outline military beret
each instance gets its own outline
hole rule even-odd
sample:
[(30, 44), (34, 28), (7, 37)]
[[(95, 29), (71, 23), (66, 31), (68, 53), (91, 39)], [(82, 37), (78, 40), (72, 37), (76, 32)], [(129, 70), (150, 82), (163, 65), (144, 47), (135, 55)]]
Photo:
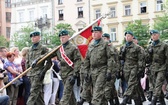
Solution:
[(36, 36), (40, 36), (40, 32), (36, 31), (31, 33), (30, 32), (30, 37)]
[(126, 31), (125, 34), (126, 37), (126, 34), (129, 34), (133, 36), (133, 32), (131, 31)]
[(60, 30), (59, 37), (62, 36), (68, 35), (70, 33), (66, 30), (62, 30), (61, 32)]
[(90, 31), (92, 32), (94, 31), (98, 31), (102, 32), (102, 27), (97, 26), (93, 27), (94, 28)]
[(108, 33), (105, 33), (101, 36), (104, 37), (110, 38), (110, 35)]
[(151, 35), (156, 33), (157, 34), (159, 34), (159, 31), (157, 30), (151, 30), (150, 32), (150, 36)]

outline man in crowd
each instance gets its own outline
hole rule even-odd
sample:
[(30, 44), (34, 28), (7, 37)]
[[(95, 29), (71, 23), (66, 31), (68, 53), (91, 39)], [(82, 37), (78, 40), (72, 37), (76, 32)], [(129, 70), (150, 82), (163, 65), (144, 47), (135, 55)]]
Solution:
[(159, 31), (155, 30), (151, 30), (150, 33), (151, 37), (153, 41), (151, 45), (150, 44), (148, 48), (147, 49), (147, 55), (149, 59), (149, 61), (151, 61), (150, 69), (151, 71), (152, 77), (152, 81), (151, 81), (153, 85), (153, 96), (152, 100), (151, 105), (156, 105), (157, 101), (158, 100), (159, 100), (161, 105), (166, 105), (165, 101), (164, 100), (164, 95), (162, 91), (162, 86), (164, 82), (165, 78), (166, 71), (168, 63), (168, 46), (167, 44), (160, 41), (159, 39), (160, 35)]
[(92, 30), (93, 43), (90, 44), (87, 53), (86, 58), (84, 61), (84, 65), (83, 70), (86, 71), (86, 76), (85, 80), (87, 81), (91, 81), (92, 82), (93, 90), (93, 95), (91, 103), (93, 105), (107, 105), (107, 101), (105, 101), (105, 97), (104, 92), (105, 87), (104, 87), (106, 82), (111, 80), (115, 78), (115, 74), (113, 74), (114, 70), (115, 61), (114, 59), (114, 55), (115, 55), (113, 50), (111, 49), (111, 45), (109, 45), (109, 43), (103, 40), (102, 35), (102, 28), (98, 26), (95, 26)]

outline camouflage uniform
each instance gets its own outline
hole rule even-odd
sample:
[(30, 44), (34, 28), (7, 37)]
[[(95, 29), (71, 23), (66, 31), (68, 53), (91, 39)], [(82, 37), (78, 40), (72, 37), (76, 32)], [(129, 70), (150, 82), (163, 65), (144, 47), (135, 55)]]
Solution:
[[(94, 105), (107, 105), (107, 101), (104, 102), (105, 98), (104, 93), (104, 86), (106, 82), (105, 75), (106, 77), (106, 73), (111, 73), (113, 71), (114, 63), (115, 63), (114, 58), (114, 53), (111, 48), (111, 45), (110, 45), (101, 38), (102, 39), (99, 39), (97, 43), (91, 44), (89, 46), (87, 53), (86, 58), (84, 62), (84, 71), (88, 72), (86, 73), (90, 75), (91, 75), (92, 82), (93, 88), (93, 97), (91, 103)], [(115, 77), (113, 73), (113, 78)]]
[[(166, 66), (167, 68), (168, 62), (168, 45), (165, 43), (159, 41), (159, 40), (157, 41), (159, 42), (155, 41), (153, 43), (152, 45), (149, 45), (148, 49), (147, 47), (148, 54), (147, 54), (149, 59), (151, 60), (150, 71), (151, 69), (151, 75), (150, 75), (152, 79), (151, 84), (152, 82), (153, 89), (153, 93), (154, 99), (152, 99), (152, 101), (156, 101), (159, 98), (161, 102), (165, 103), (164, 102), (164, 96), (162, 90), (162, 86), (164, 82), (165, 78)], [(155, 43), (156, 43), (157, 42), (157, 43), (158, 44), (153, 44)]]
[[(61, 72), (60, 70), (60, 75), (63, 81), (64, 87), (63, 96), (60, 102), (61, 105), (76, 105), (75, 96), (74, 98), (73, 90), (73, 86), (70, 82), (70, 80), (72, 77), (76, 77), (79, 76), (79, 72), (81, 64), (81, 59), (80, 54), (77, 48), (73, 44), (68, 41), (64, 45), (63, 43), (64, 51), (65, 52), (67, 57), (73, 62), (74, 66), (74, 67), (69, 66), (66, 62), (61, 56), (61, 52), (58, 50), (54, 53), (49, 56), (49, 58), (51, 58), (55, 56), (57, 56), (57, 57), (60, 62), (61, 67), (60, 68)], [(65, 35), (67, 35), (66, 33)]]
[[(105, 85), (105, 97), (110, 103), (110, 105), (119, 105), (119, 102), (117, 92), (115, 86), (115, 82), (116, 78), (114, 78), (110, 81), (107, 81)], [(112, 72), (113, 72), (113, 75), (116, 74), (116, 73), (119, 69), (120, 67), (118, 53), (117, 49), (113, 46), (111, 45), (111, 48), (115, 55), (114, 54), (114, 59), (116, 63), (113, 68), (114, 68)], [(112, 44), (113, 43), (108, 43), (111, 44)]]
[(123, 102), (126, 101), (128, 101), (129, 97), (130, 99), (134, 99), (135, 103), (141, 103), (138, 96), (138, 92), (136, 90), (138, 85), (138, 81), (137, 74), (141, 72), (143, 67), (144, 60), (143, 53), (140, 47), (140, 46), (137, 45), (132, 42), (126, 42), (130, 44), (128, 45), (129, 46), (125, 45), (121, 47), (125, 47), (125, 52), (124, 56), (122, 55), (121, 55), (122, 50), (120, 51), (120, 58), (123, 58), (125, 62), (124, 61), (124, 66), (123, 70), (124, 74), (124, 78), (128, 84), (127, 90), (126, 90), (124, 94), (124, 98), (122, 105), (125, 105), (126, 102)]
[[(31, 84), (30, 96), (29, 97), (27, 103), (27, 105), (44, 105), (44, 102), (42, 94), (42, 90), (43, 80), (42, 82), (40, 75), (41, 77), (41, 72), (44, 70), (48, 70), (50, 68), (51, 64), (51, 62), (48, 62), (46, 66), (44, 68), (44, 65), (45, 61), (43, 61), (34, 68), (28, 72), (27, 76), (29, 77)], [(30, 67), (33, 61), (38, 59), (48, 52), (48, 49), (39, 43), (34, 44), (32, 47), (31, 46), (27, 55), (26, 66), (28, 68)], [(48, 61), (50, 61), (49, 59)]]

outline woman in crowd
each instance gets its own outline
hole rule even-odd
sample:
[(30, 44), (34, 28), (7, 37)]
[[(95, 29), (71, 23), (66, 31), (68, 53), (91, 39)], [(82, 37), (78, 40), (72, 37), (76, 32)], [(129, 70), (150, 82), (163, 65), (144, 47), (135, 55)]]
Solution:
[[(30, 94), (30, 90), (31, 86), (30, 82), (26, 74), (22, 77), (23, 81), (24, 95), (23, 94), (24, 98), (24, 105), (26, 105), (26, 103)], [(28, 47), (24, 47), (21, 52), (22, 58), (21, 64), (23, 72), (26, 70), (26, 56), (28, 52), (29, 48)]]
[[(12, 81), (16, 76), (20, 74), (19, 70), (18, 70), (16, 65), (14, 63), (14, 58), (15, 54), (11, 52), (8, 52), (7, 55), (7, 59), (4, 64), (4, 69), (8, 71), (8, 82)], [(8, 87), (7, 88), (7, 94), (9, 95), (10, 99), (10, 105), (16, 105), (17, 103), (18, 91), (19, 87), (16, 86), (16, 82), (14, 82)]]

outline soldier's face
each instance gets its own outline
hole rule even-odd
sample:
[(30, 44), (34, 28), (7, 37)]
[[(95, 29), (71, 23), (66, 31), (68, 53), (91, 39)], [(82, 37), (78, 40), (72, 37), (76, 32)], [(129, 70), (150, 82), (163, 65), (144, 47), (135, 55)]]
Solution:
[(109, 42), (110, 39), (106, 37), (102, 37), (104, 40), (105, 41)]
[(138, 44), (138, 40), (137, 39), (133, 39), (133, 42), (136, 44)]
[(151, 35), (152, 40), (154, 41), (158, 40), (160, 35), (155, 33)]
[(66, 43), (69, 39), (70, 36), (68, 35), (64, 36), (60, 36), (60, 40), (62, 44)]
[(39, 36), (33, 36), (31, 37), (32, 43), (38, 43), (39, 42), (41, 37)]
[(102, 36), (102, 32), (98, 31), (93, 31), (92, 34), (93, 39), (96, 40), (100, 39)]
[(125, 38), (127, 42), (129, 42), (133, 41), (133, 36), (129, 34), (126, 34)]

